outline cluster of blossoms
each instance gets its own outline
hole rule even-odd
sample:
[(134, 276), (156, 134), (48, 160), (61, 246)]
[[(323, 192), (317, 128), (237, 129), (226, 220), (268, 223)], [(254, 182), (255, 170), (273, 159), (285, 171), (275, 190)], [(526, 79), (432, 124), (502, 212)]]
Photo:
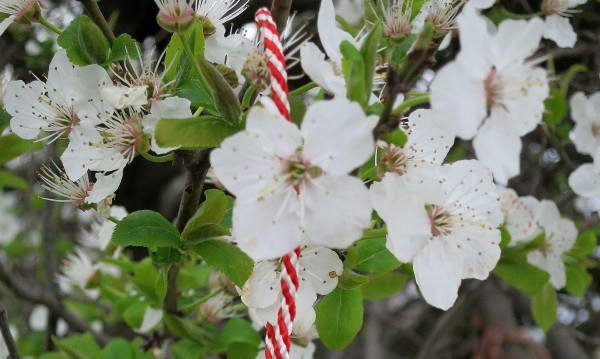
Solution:
[(578, 91), (571, 99), (571, 116), (575, 122), (573, 134), (573, 141), (578, 152), (592, 156), (594, 163), (587, 163), (582, 165), (573, 172), (569, 178), (569, 184), (574, 191), (581, 196), (595, 201), (596, 210), (600, 210), (600, 120), (598, 117), (598, 111), (600, 111), (600, 92), (597, 92), (587, 97), (582, 93)]
[[(224, 140), (209, 155), (215, 181), (235, 197), (232, 213), (231, 237), (217, 239), (236, 245), (255, 262), (253, 271), (241, 289), (217, 279), (214, 293), (198, 306), (198, 316), (212, 324), (232, 315), (237, 292), (256, 325), (276, 323), (282, 296), (282, 257), (300, 247), (294, 335), (311, 340), (316, 337), (314, 304), (337, 288), (341, 277), (354, 268), (345, 268), (342, 253), (364, 237), (365, 231), (384, 230), (386, 248), (400, 263), (409, 264), (424, 300), (443, 311), (454, 306), (463, 279), (485, 280), (502, 258), (502, 228), (510, 235), (509, 249), (543, 236), (543, 243), (526, 254), (528, 263), (548, 273), (551, 285), (558, 290), (566, 286), (565, 255), (574, 245), (578, 234), (574, 222), (562, 218), (555, 202), (520, 196), (505, 185), (520, 173), (521, 138), (535, 130), (542, 120), (550, 88), (548, 71), (539, 66), (546, 59), (533, 57), (546, 37), (563, 46), (573, 46), (575, 40), (567, 16), (580, 1), (543, 0), (542, 11), (546, 19), (503, 20), (496, 28), (481, 12), (495, 3), (488, 0), (459, 1), (429, 0), (415, 13), (411, 0), (388, 0), (371, 9), (382, 26), (386, 48), (377, 50), (374, 68), (362, 69), (361, 75), (384, 68), (392, 75), (398, 47), (412, 48), (427, 30), (432, 30), (428, 45), (443, 46), (457, 30), (461, 49), (454, 60), (440, 68), (430, 84), (429, 108), (419, 108), (402, 117), (412, 106), (405, 107), (403, 93), (388, 99), (380, 85), (388, 86), (386, 78), (369, 79), (364, 104), (352, 100), (354, 90), (344, 44), (361, 49), (368, 37), (367, 28), (354, 36), (338, 27), (333, 0), (321, 0), (317, 22), (322, 50), (299, 32), (288, 37), (285, 48), (288, 64), (299, 64), (324, 98), (305, 107), (300, 126), (285, 119), (266, 91), (273, 80), (263, 34), (251, 39), (240, 33), (228, 32), (224, 24), (245, 10), (249, 1), (155, 0), (159, 10), (157, 20), (164, 29), (181, 35), (200, 20), (205, 40), (202, 59), (214, 64), (233, 91), (255, 90), (260, 96), (256, 104), (250, 103), (242, 121), (244, 128)], [(59, 197), (50, 200), (66, 202), (83, 210), (94, 208), (100, 216), (81, 237), (75, 251), (66, 257), (56, 282), (64, 293), (78, 293), (96, 301), (102, 296), (98, 284), (100, 276), (121, 277), (123, 269), (100, 261), (105, 256), (117, 260), (123, 253), (110, 242), (118, 222), (128, 216), (126, 210), (112, 204), (126, 168), (136, 156), (167, 155), (181, 147), (161, 147), (156, 139), (161, 119), (193, 119), (205, 110), (176, 95), (179, 78), (167, 77), (173, 63), (142, 64), (140, 50), (121, 64), (76, 66), (65, 50), (58, 50), (51, 61), (47, 78), (25, 83), (21, 80), (8, 82), (2, 104), (11, 117), (10, 130), (24, 140), (67, 143), (59, 164), (46, 164), (40, 170), (41, 187)], [(571, 99), (571, 115), (576, 124), (572, 135), (577, 151), (595, 158), (572, 173), (568, 183), (578, 195), (600, 201), (600, 92), (587, 97), (579, 92)], [(10, 15), (0, 26), (0, 34), (12, 21), (40, 19), (38, 1), (0, 0), (0, 12)], [(122, 291), (145, 302), (144, 317), (133, 329), (142, 333), (152, 332), (165, 317), (160, 306), (128, 287)], [(376, 134), (384, 106), (399, 120), (389, 132), (399, 134), (403, 142)], [(456, 160), (447, 157), (457, 140), (471, 141), (476, 159)], [(15, 222), (0, 218), (0, 244), (16, 233)], [(292, 355), (312, 357), (314, 345), (292, 346)], [(359, 9), (363, 1), (337, 1), (338, 10)], [(372, 173), (364, 177), (365, 167)]]

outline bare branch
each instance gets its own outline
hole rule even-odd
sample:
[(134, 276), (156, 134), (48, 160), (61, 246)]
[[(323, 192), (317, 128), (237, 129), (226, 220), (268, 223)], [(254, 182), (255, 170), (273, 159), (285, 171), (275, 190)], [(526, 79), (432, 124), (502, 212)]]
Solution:
[(10, 331), (9, 322), (7, 312), (5, 308), (0, 304), (0, 331), (4, 340), (5, 345), (8, 350), (9, 354), (9, 359), (20, 359), (20, 356), (17, 350), (15, 342)]

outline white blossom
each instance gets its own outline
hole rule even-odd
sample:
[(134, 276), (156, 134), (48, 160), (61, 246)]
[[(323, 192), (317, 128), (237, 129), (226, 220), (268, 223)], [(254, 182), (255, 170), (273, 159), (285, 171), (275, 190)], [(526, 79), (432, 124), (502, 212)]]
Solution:
[[(317, 298), (317, 294), (326, 295), (336, 288), (338, 281), (338, 277), (342, 274), (343, 264), (335, 252), (325, 247), (319, 247), (305, 246), (302, 251), (299, 260), (299, 269), (298, 274), (300, 278), (296, 301), (297, 305), (297, 317), (294, 323), (294, 334), (304, 336), (311, 333), (316, 315), (312, 306)], [(243, 287), (241, 293), (241, 299), (253, 312), (259, 319), (263, 326), (267, 322), (276, 323), (277, 313), (282, 298), (277, 262), (268, 260), (256, 263), (254, 271)]]
[(501, 206), (504, 217), (504, 227), (509, 233), (511, 237), (510, 245), (513, 245), (531, 240), (541, 232), (536, 222), (535, 211), (537, 207), (537, 200), (531, 196), (523, 197), (519, 197), (517, 193), (512, 189), (509, 188), (499, 189), (501, 201)]
[(380, 182), (372, 185), (371, 190), (375, 209), (386, 223), (388, 232), (387, 247), (400, 261), (407, 263), (412, 262), (417, 283), (425, 300), (432, 305), (445, 310), (451, 307), (456, 299), (461, 280), (467, 278), (486, 279), (500, 257), (500, 233), (497, 228), (503, 221), (498, 195), (490, 174), (480, 162), (470, 160), (429, 169), (429, 176), (422, 176), (419, 181), (407, 181), (404, 176), (389, 174)]
[(73, 132), (83, 125), (94, 125), (102, 122), (106, 116), (112, 114), (113, 108), (103, 100), (98, 87), (112, 82), (104, 69), (97, 65), (91, 65), (84, 67), (77, 67), (70, 62), (64, 50), (59, 50), (51, 62), (46, 83), (37, 80), (25, 85), (22, 81), (13, 81), (7, 87), (5, 99), (5, 109), (13, 117), (10, 122), (12, 131), (20, 137), (26, 139), (37, 139), (41, 131), (47, 133), (43, 139), (49, 139), (53, 141), (61, 137), (68, 137), (72, 139)]
[(570, 250), (575, 242), (578, 233), (577, 229), (572, 221), (561, 217), (558, 209), (555, 203), (549, 200), (541, 200), (536, 209), (536, 219), (539, 226), (543, 228), (545, 233), (545, 240), (544, 244), (540, 249), (530, 252), (527, 257), (528, 262), (542, 269), (550, 274), (550, 282), (556, 289), (560, 289), (564, 287), (566, 283), (566, 276), (564, 264), (563, 255)]
[(96, 183), (90, 181), (87, 173), (75, 181), (71, 181), (64, 172), (55, 164), (52, 165), (44, 165), (40, 170), (39, 177), (41, 181), (40, 185), (45, 189), (61, 198), (54, 199), (50, 198), (45, 199), (58, 202), (68, 202), (77, 207), (84, 207), (88, 204), (94, 204), (99, 207), (109, 205), (112, 201), (115, 192), (118, 188), (122, 179), (123, 171), (119, 170), (109, 174), (105, 173), (96, 173)]
[(306, 238), (310, 243), (343, 249), (360, 237), (370, 220), (371, 208), (368, 192), (362, 181), (347, 174), (368, 160), (375, 148), (371, 132), (375, 119), (366, 116), (358, 104), (340, 98), (334, 100), (317, 102), (308, 108), (300, 130), (275, 111), (273, 102), (267, 102), (268, 107), (254, 107), (248, 115), (246, 130), (226, 139), (219, 149), (212, 151), (211, 160), (216, 177), (232, 193), (237, 197), (233, 213), (233, 234), (240, 247), (254, 259), (259, 260), (279, 257), (295, 248)]
[(38, 6), (38, 0), (2, 0), (0, 3), (0, 13), (10, 15), (0, 23), (0, 35), (2, 35), (9, 26), (14, 22), (21, 19), (36, 6)]
[(448, 134), (433, 122), (433, 117), (436, 115), (434, 111), (424, 109), (420, 109), (411, 113), (406, 121), (402, 125), (402, 129), (407, 133), (407, 141), (403, 148), (390, 144), (379, 142), (378, 168), (382, 169), (386, 172), (391, 172), (400, 175), (409, 174), (418, 176), (418, 169), (432, 167), (440, 166), (454, 142), (454, 136)]
[(180, 119), (191, 118), (193, 115), (191, 111), (191, 103), (189, 100), (177, 97), (169, 97), (162, 100), (153, 101), (150, 113), (143, 117), (142, 124), (144, 132), (151, 136), (151, 150), (157, 154), (165, 154), (178, 148), (161, 148), (156, 142), (155, 133), (159, 120), (164, 118), (171, 119)]
[(543, 37), (554, 41), (559, 47), (566, 48), (572, 48), (575, 44), (577, 40), (577, 36), (569, 20), (570, 16), (577, 11), (572, 9), (587, 2), (587, 0), (544, 0), (541, 7), (542, 11), (546, 16), (545, 19)]
[(587, 97), (581, 92), (577, 92), (572, 97), (570, 101), (570, 106), (571, 116), (575, 124), (573, 131), (573, 142), (578, 152), (590, 155), (594, 155), (600, 147), (600, 118), (597, 113), (600, 113), (600, 92), (597, 92)]
[[(600, 203), (600, 149), (599, 147), (595, 154), (595, 159), (594, 163), (587, 163), (583, 164), (570, 174), (568, 182), (573, 191), (580, 196), (595, 201), (596, 203)], [(600, 207), (596, 207), (596, 211), (600, 209)]]
[(319, 11), (317, 20), (317, 24), (320, 41), (329, 59), (325, 60), (325, 56), (317, 46), (313, 43), (308, 42), (303, 44), (300, 49), (301, 63), (304, 72), (316, 83), (326, 91), (336, 96), (346, 97), (346, 85), (342, 70), (342, 55), (340, 46), (343, 41), (348, 41), (357, 48), (360, 47), (358, 42), (351, 35), (337, 27), (334, 8), (332, 0), (322, 0)]
[(98, 280), (99, 272), (99, 265), (92, 262), (92, 260), (82, 248), (77, 248), (74, 253), (67, 256), (61, 267), (61, 272), (57, 277), (57, 281), (62, 291), (66, 293), (72, 293), (72, 288), (76, 288), (84, 293), (92, 299), (96, 299), (99, 297), (100, 293), (99, 289), (89, 288), (89, 286), (94, 284), (94, 281)]
[(195, 7), (197, 15), (208, 20), (215, 28), (235, 18), (247, 9), (249, 0), (196, 0), (196, 5)]
[(445, 129), (463, 139), (473, 139), (473, 145), (478, 158), (491, 169), (497, 182), (504, 184), (511, 178), (519, 174), (520, 166), (521, 137), (533, 130), (541, 120), (544, 109), (544, 101), (548, 93), (547, 73), (544, 69), (535, 67), (526, 60), (537, 48), (541, 38), (543, 27), (542, 21), (536, 18), (529, 20), (504, 20), (496, 31), (490, 34), (487, 21), (477, 13), (475, 8), (468, 3), (458, 18), (461, 50), (456, 59), (441, 69), (431, 84), (431, 103), (433, 109), (445, 115), (436, 118), (436, 122)]

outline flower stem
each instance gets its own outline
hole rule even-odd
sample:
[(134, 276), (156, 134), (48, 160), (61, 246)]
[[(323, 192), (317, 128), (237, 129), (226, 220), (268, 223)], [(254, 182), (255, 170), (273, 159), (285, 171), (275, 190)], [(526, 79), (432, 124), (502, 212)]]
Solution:
[(173, 153), (170, 153), (166, 155), (162, 156), (155, 156), (146, 152), (141, 154), (143, 158), (155, 163), (162, 163), (169, 162), (173, 161), (174, 157)]
[(301, 94), (305, 93), (312, 89), (316, 88), (319, 85), (315, 84), (317, 83), (311, 82), (307, 84), (302, 86), (299, 88), (294, 90), (289, 93), (290, 96), (297, 96)]
[(208, 83), (199, 65), (189, 44), (185, 37), (183, 32), (179, 31), (177, 33), (180, 38), (185, 53), (192, 66), (193, 69), (198, 79), (201, 81), (205, 88), (211, 88)]
[(207, 301), (222, 292), (221, 290), (215, 290), (200, 298), (182, 307), (181, 310), (184, 312), (186, 312), (193, 309), (201, 304), (205, 303)]
[(405, 101), (396, 108), (393, 112), (394, 115), (401, 115), (405, 113), (405, 112), (415, 106), (423, 104), (428, 103), (430, 99), (430, 97), (429, 93), (426, 93), (421, 95), (413, 97)]
[(53, 24), (48, 21), (47, 19), (42, 16), (41, 15), (38, 21), (39, 23), (47, 28), (52, 31), (59, 35), (62, 34), (63, 31), (57, 27)]

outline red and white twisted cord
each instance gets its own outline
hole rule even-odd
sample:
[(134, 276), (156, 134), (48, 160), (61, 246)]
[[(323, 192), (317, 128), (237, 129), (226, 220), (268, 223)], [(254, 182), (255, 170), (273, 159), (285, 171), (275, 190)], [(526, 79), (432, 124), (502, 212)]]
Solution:
[[(292, 252), (282, 257), (282, 267), (280, 280), (283, 297), (278, 312), (276, 327), (268, 322), (266, 326), (267, 333), (266, 337), (265, 358), (270, 359), (288, 359), (291, 347), (291, 337), (296, 311), (296, 296), (299, 284), (298, 271), (298, 263), (301, 251), (299, 246)], [(271, 92), (273, 100), (280, 113), (286, 120), (291, 121), (288, 93), (286, 64), (279, 32), (268, 8), (260, 8), (255, 15), (255, 20), (261, 31), (268, 60), (268, 65), (271, 76)]]
[(255, 20), (261, 31), (268, 60), (267, 64), (271, 75), (271, 91), (273, 100), (282, 116), (288, 120), (291, 120), (290, 113), (290, 107), (288, 99), (288, 91), (286, 64), (279, 32), (268, 8), (260, 8), (255, 15)]

